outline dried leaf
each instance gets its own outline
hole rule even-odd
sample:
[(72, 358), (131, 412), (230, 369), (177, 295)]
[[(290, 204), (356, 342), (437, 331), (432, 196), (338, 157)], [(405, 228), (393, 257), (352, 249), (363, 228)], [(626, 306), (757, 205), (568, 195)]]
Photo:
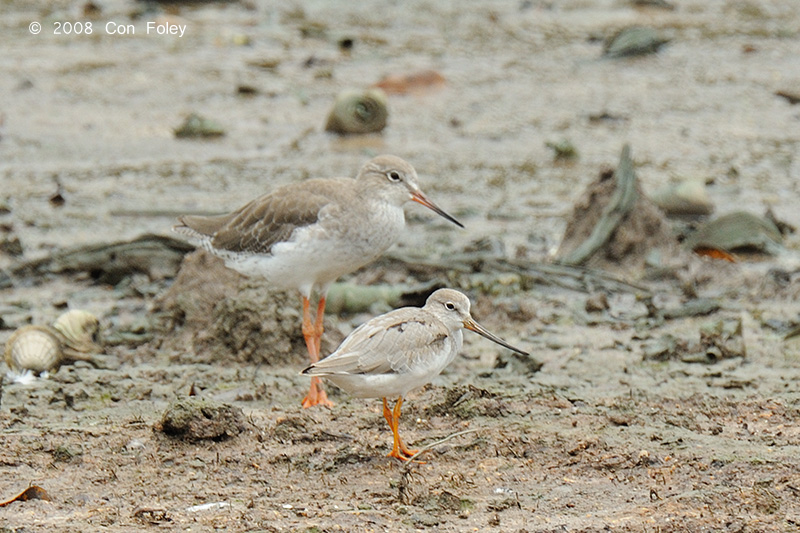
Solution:
[(737, 261), (735, 257), (731, 254), (722, 250), (717, 249), (708, 247), (699, 247), (694, 249), (694, 251), (697, 255), (714, 259), (724, 260), (729, 262), (736, 263)]
[(407, 94), (439, 89), (446, 85), (446, 80), (441, 74), (433, 70), (425, 70), (406, 74), (395, 74), (387, 75), (373, 86), (383, 89), (388, 94)]
[(15, 497), (5, 502), (0, 503), (0, 507), (6, 506), (15, 501), (25, 501), (37, 499), (50, 501), (51, 499), (45, 489), (35, 485), (32, 485)]

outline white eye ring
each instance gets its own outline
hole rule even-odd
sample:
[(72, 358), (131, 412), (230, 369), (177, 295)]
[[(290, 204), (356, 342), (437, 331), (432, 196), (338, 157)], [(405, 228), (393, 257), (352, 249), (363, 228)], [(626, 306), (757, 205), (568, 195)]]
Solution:
[(391, 171), (386, 174), (389, 180), (394, 182), (398, 182), (401, 181), (401, 175), (396, 171)]
[(451, 310), (455, 310), (455, 305), (451, 302), (446, 302), (445, 305), (446, 309)]

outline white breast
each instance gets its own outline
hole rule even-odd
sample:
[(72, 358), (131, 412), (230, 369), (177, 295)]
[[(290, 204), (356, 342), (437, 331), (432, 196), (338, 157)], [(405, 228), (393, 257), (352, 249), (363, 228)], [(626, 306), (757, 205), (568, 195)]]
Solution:
[(404, 213), (402, 208), (383, 203), (374, 203), (343, 214), (341, 209), (324, 210), (320, 212), (320, 220), (315, 224), (295, 230), (290, 239), (274, 246), (270, 254), (249, 254), (224, 257), (227, 265), (245, 275), (265, 277), (272, 285), (288, 289), (292, 288), (299, 289), (304, 294), (309, 294), (313, 286), (326, 286), (343, 275), (352, 272), (373, 261), (395, 243), (405, 224)]

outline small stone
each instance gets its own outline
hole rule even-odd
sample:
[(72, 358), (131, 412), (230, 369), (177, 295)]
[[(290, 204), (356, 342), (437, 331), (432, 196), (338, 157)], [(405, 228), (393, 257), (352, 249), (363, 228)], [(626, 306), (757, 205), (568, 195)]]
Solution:
[(585, 303), (585, 310), (588, 312), (598, 312), (606, 310), (610, 307), (609, 306), (606, 294), (602, 292), (596, 292), (588, 297)]
[(201, 116), (195, 113), (191, 113), (186, 119), (183, 124), (174, 130), (175, 136), (179, 138), (206, 138), (224, 136), (225, 132), (221, 125), (214, 121)]
[(621, 30), (606, 41), (604, 52), (604, 56), (612, 58), (618, 58), (651, 54), (656, 53), (664, 44), (668, 43), (670, 39), (664, 37), (655, 30), (650, 28), (640, 27), (629, 27)]

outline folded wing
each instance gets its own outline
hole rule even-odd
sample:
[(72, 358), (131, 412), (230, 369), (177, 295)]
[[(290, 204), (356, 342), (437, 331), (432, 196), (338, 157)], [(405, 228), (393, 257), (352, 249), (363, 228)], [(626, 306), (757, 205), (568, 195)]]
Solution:
[[(329, 180), (310, 180), (285, 186), (252, 201), (230, 214), (209, 217), (201, 216), (184, 216), (179, 218), (180, 224), (174, 229), (184, 233), (194, 233), (210, 238), (210, 243), (215, 249), (236, 252), (269, 253), (275, 244), (289, 240), (296, 229), (308, 226), (317, 222), (321, 211), (328, 206), (336, 207), (340, 196), (353, 180), (344, 178)], [(186, 227), (191, 231), (183, 231)]]
[(370, 375), (407, 372), (414, 367), (419, 367), (422, 361), (431, 359), (441, 353), (450, 333), (440, 321), (429, 315), (421, 316), (421, 310), (417, 308), (402, 308), (372, 319), (355, 330), (334, 353), (303, 371), (307, 374), (316, 375), (353, 374), (366, 374)]

